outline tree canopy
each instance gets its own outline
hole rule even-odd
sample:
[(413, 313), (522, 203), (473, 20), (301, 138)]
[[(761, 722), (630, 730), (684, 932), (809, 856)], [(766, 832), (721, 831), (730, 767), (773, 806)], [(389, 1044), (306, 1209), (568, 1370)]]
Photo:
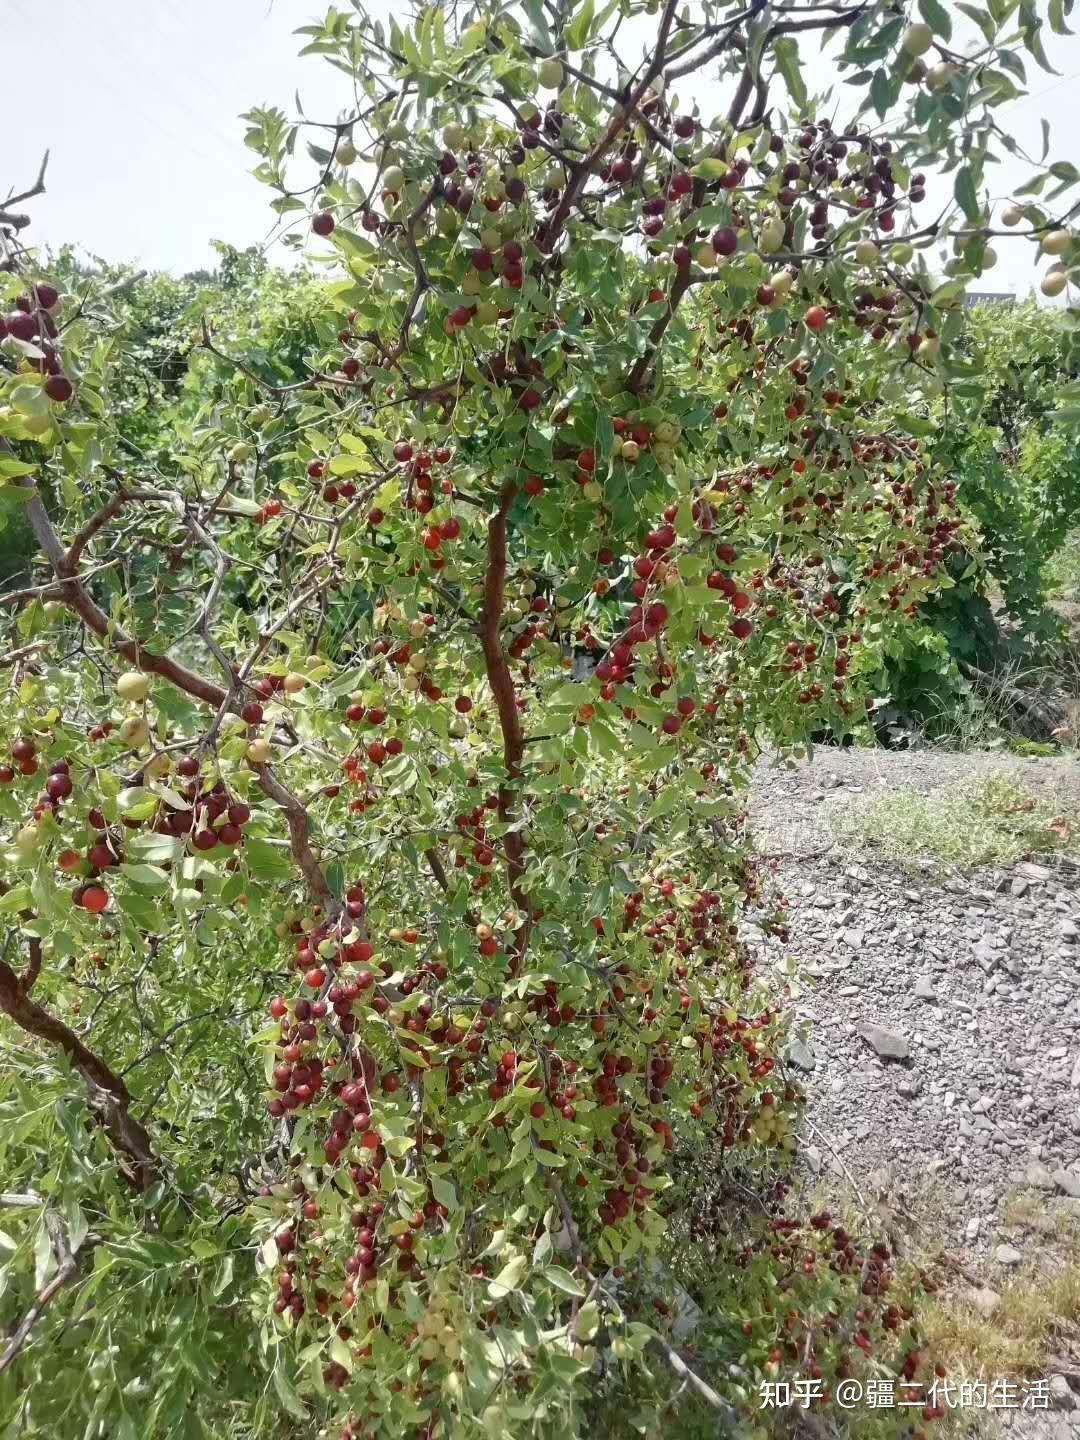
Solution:
[[(0, 1303), (11, 1337), (0, 1358), (0, 1418), (19, 1436), (475, 1436), (782, 1433), (791, 1416), (760, 1410), (761, 1383), (809, 1373), (826, 1393), (853, 1373), (931, 1387), (935, 1368), (917, 1329), (921, 1276), (906, 1273), (884, 1238), (788, 1203), (803, 1091), (786, 1053), (792, 1022), (781, 974), (755, 975), (746, 923), (784, 935), (784, 905), (744, 838), (748, 768), (766, 744), (801, 747), (817, 729), (865, 732), (872, 682), (968, 541), (937, 415), (975, 415), (981, 364), (965, 341), (963, 287), (989, 265), (998, 229), (1018, 231), (1047, 257), (1046, 294), (1071, 283), (1074, 166), (1044, 158), (1001, 215), (986, 192), (995, 155), (1014, 144), (995, 116), (1067, 23), (1064, 3), (764, 5), (528, 4), (421, 10), (405, 25), (334, 9), (302, 36), (355, 84), (356, 110), (331, 122), (260, 107), (244, 117), (276, 210), (312, 263), (299, 280), (229, 253), (215, 284), (82, 275), (27, 248), (32, 190), (0, 211), (2, 513), (32, 535), (22, 574), (2, 592), (11, 680), (0, 743), (3, 885)], [(910, 1435), (938, 1415), (931, 1402), (856, 1422)], [(954, 198), (943, 216), (924, 211), (929, 166), (948, 174)], [(727, 87), (723, 114), (702, 113), (691, 97), (703, 73)], [(810, 93), (820, 43), (842, 82), (830, 102)]]

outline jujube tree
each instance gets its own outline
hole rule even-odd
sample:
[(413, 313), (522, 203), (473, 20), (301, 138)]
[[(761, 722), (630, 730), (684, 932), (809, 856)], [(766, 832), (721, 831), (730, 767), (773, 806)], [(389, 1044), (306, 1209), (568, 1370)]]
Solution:
[[(81, 1404), (88, 1434), (129, 1420), (133, 1359), (165, 1346), (170, 1316), (195, 1324), (222, 1387), (193, 1406), (176, 1374), (152, 1416), (226, 1435), (331, 1422), (344, 1437), (651, 1433), (665, 1412), (755, 1436), (788, 1424), (758, 1410), (760, 1380), (804, 1372), (823, 1382), (886, 1372), (929, 1389), (934, 1372), (887, 1244), (784, 1208), (803, 1092), (784, 1059), (789, 1020), (777, 978), (755, 979), (741, 921), (783, 931), (783, 906), (744, 844), (741, 795), (760, 746), (866, 727), (867, 681), (943, 574), (965, 526), (921, 397), (971, 377), (957, 340), (964, 282), (992, 260), (982, 173), (1002, 135), (994, 110), (1023, 83), (1022, 48), (1045, 63), (1035, 7), (962, 8), (983, 38), (955, 49), (952, 7), (923, 0), (916, 18), (891, 5), (663, 8), (587, 2), (572, 14), (557, 4), (422, 11), (408, 29), (337, 11), (303, 33), (354, 81), (356, 109), (310, 129), (311, 179), (294, 173), (303, 126), (268, 108), (245, 117), (278, 212), (326, 268), (298, 375), (236, 310), (201, 318), (179, 399), (162, 398), (156, 444), (114, 418), (123, 359), (107, 314), (57, 292), (7, 216), (1, 469), (41, 548), (33, 586), (3, 597), (16, 627), (1, 795), (11, 876), (1, 902), (28, 960), (0, 965), (0, 1002), (13, 1026), (71, 1064), (48, 1083), (87, 1102), (63, 1139), (85, 1170), (34, 1190), (14, 1250), (37, 1247), (39, 1289), (18, 1288), (26, 1325), (8, 1362), (39, 1378), (27, 1412), (42, 1434)], [(43, 1393), (43, 1379), (125, 1323), (89, 1277), (103, 1265), (149, 1267), (162, 1329), (135, 1335), (85, 1402)], [(1055, 259), (1043, 288), (1063, 289), (1075, 250), (1057, 196), (1077, 175), (1057, 162), (1007, 216)], [(857, 99), (843, 122), (807, 92), (798, 45), (819, 35)], [(688, 1351), (675, 1282), (688, 1256), (710, 1255), (722, 1281)], [(921, 215), (931, 161), (952, 175), (956, 204), (929, 221)], [(57, 1139), (29, 1125), (11, 1155), (20, 1184)], [(246, 1390), (227, 1352), (269, 1369), (275, 1399)], [(879, 1422), (909, 1434), (939, 1413), (931, 1400)], [(706, 74), (725, 91), (719, 116), (691, 100)], [(935, 276), (932, 249), (949, 236), (954, 254)]]

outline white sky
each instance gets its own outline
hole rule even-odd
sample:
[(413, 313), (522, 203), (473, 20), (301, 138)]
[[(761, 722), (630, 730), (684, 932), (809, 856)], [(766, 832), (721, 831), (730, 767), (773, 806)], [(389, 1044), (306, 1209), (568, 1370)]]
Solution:
[[(10, 119), (0, 130), (0, 196), (31, 184), (45, 146), (51, 149), (47, 194), (31, 203), (35, 222), (30, 234), (38, 243), (75, 242), (92, 255), (180, 272), (216, 263), (208, 241), (219, 238), (240, 247), (263, 240), (273, 224), (268, 191), (249, 175), (255, 156), (244, 145), (240, 113), (258, 103), (277, 104), (291, 114), (297, 88), (309, 116), (332, 120), (347, 95), (347, 81), (319, 57), (298, 58), (301, 41), (292, 31), (320, 12), (315, 0), (181, 0), (173, 6), (145, 0), (0, 0), (0, 31), (3, 35), (5, 108)], [(1041, 151), (1040, 115), (1051, 121), (1051, 157), (1080, 163), (1080, 38), (1047, 37), (1047, 49), (1061, 76), (1049, 76), (1028, 61), (1031, 97), (998, 111), (999, 118), (1028, 150)], [(1019, 242), (995, 242), (1001, 261), (978, 288), (1026, 293), (1033, 275), (1031, 247)], [(993, 188), (1002, 197), (1031, 171), (1011, 161)], [(803, 68), (809, 84), (833, 70), (807, 48)], [(703, 82), (698, 98), (705, 113), (722, 108), (719, 88)], [(392, 0), (375, 0), (374, 9), (385, 14)], [(925, 214), (929, 219), (937, 188), (932, 186)], [(854, 92), (840, 86), (841, 100)]]

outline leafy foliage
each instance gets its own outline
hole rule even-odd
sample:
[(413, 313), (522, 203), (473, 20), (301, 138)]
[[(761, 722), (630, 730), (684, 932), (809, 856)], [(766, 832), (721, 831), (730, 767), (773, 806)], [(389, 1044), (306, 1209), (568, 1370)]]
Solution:
[[(250, 112), (248, 138), (280, 215), (309, 217), (325, 279), (281, 277), (228, 254), (218, 284), (153, 282), (130, 316), (106, 287), (54, 283), (8, 224), (1, 419), (3, 495), (36, 539), (31, 583), (0, 596), (12, 623), (0, 788), (9, 946), (0, 967), (12, 1227), (3, 1303), (16, 1333), (0, 1364), (0, 1411), (21, 1434), (132, 1434), (137, 1424), (223, 1438), (279, 1433), (445, 1437), (652, 1433), (667, 1413), (752, 1435), (783, 1433), (790, 1416), (760, 1414), (757, 1385), (808, 1366), (826, 1384), (855, 1373), (930, 1384), (912, 1294), (883, 1241), (784, 1212), (803, 1094), (783, 1066), (789, 1019), (739, 937), (746, 917), (783, 935), (783, 915), (743, 845), (741, 793), (759, 744), (864, 728), (872, 681), (966, 548), (964, 521), (928, 415), (939, 393), (966, 404), (961, 289), (984, 261), (982, 172), (998, 134), (992, 112), (1024, 82), (1020, 49), (1044, 60), (1036, 13), (978, 12), (987, 47), (968, 60), (945, 47), (951, 12), (927, 1), (913, 27), (877, 6), (825, 13), (808, 27), (843, 40), (841, 67), (879, 118), (907, 98), (888, 146), (856, 114), (842, 131), (817, 118), (797, 46), (806, 21), (585, 5), (421, 13), (408, 29), (332, 10), (305, 38), (355, 79), (358, 112), (313, 132), (314, 183), (293, 181), (301, 124), (268, 107)], [(1057, 186), (1018, 217), (1067, 268), (1075, 245), (1052, 201), (1072, 182), (1056, 167)], [(734, 90), (724, 119), (678, 104), (679, 82), (714, 62)], [(956, 216), (919, 227), (924, 154), (955, 170)], [(698, 1373), (679, 1327), (678, 1272), (704, 1302)], [(645, 59), (604, 77), (622, 19), (644, 24)], [(923, 252), (952, 227), (961, 243), (939, 288)], [(799, 124), (768, 125), (771, 85), (786, 86)], [(90, 1387), (66, 1386), (73, 1350), (93, 1356)], [(875, 1421), (883, 1433), (911, 1430), (902, 1410)]]

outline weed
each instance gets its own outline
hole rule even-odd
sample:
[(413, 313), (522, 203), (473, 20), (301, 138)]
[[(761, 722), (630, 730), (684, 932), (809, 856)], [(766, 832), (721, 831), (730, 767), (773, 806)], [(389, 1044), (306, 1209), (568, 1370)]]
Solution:
[(1080, 838), (1074, 826), (1049, 805), (1028, 792), (1016, 775), (1004, 771), (942, 787), (926, 795), (907, 787), (880, 795), (835, 815), (831, 821), (838, 841), (845, 846), (871, 845), (884, 856), (902, 863), (915, 863), (924, 857), (961, 870), (987, 864), (1010, 863), (1035, 853), (1076, 852)]

